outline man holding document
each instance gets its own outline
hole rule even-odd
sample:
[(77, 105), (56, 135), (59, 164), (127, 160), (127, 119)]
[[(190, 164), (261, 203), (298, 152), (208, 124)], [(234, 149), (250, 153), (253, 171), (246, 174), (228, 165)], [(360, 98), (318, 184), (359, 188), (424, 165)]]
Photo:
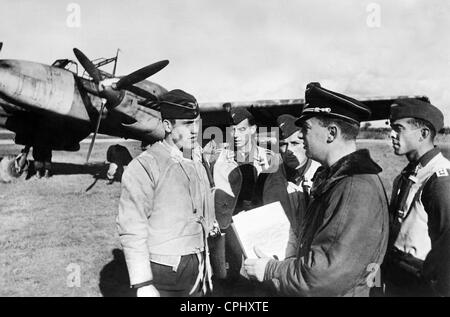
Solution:
[(352, 98), (324, 89), (317, 83), (309, 83), (305, 93), (305, 107), (297, 123), (301, 128), (301, 133), (307, 156), (323, 165), (316, 173), (309, 202), (304, 220), (300, 226), (296, 256), (280, 261), (266, 256), (256, 249), (257, 259), (247, 259), (244, 264), (247, 274), (261, 282), (271, 279), (280, 295), (297, 296), (368, 296), (373, 283), (372, 276), (382, 261), (386, 250), (389, 231), (387, 201), (381, 181), (378, 176), (382, 169), (370, 157), (368, 150), (356, 150), (356, 140), (360, 122), (370, 119), (371, 112), (365, 105)]

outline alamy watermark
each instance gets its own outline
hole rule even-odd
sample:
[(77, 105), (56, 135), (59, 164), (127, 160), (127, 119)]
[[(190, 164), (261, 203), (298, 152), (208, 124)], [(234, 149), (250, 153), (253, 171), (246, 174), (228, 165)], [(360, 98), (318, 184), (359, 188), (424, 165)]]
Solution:
[(369, 3), (366, 8), (366, 13), (367, 11), (368, 15), (366, 19), (366, 23), (369, 28), (380, 28), (381, 26), (381, 8), (380, 4), (376, 3)]
[(67, 27), (72, 28), (80, 28), (81, 26), (81, 7), (79, 4), (75, 3), (71, 3), (67, 5), (66, 10), (69, 13), (66, 19), (66, 23)]
[(66, 268), (66, 272), (70, 273), (66, 276), (66, 283), (67, 287), (71, 288), (76, 287), (81, 287), (81, 268), (79, 264), (74, 263), (70, 263)]

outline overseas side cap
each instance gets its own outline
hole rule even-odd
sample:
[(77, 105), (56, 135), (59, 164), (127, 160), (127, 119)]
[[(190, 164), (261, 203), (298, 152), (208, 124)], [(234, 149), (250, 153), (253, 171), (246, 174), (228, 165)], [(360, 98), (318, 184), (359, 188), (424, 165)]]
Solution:
[(254, 121), (254, 119), (253, 115), (246, 109), (241, 107), (237, 108), (233, 108), (230, 110), (231, 122), (232, 125), (236, 125), (243, 121), (243, 120), (248, 119), (249, 119), (250, 122), (252, 118)]
[(391, 105), (390, 120), (393, 121), (403, 118), (415, 118), (424, 120), (430, 123), (434, 128), (435, 132), (439, 132), (444, 126), (444, 117), (442, 112), (438, 108), (427, 102), (416, 99), (408, 98), (403, 99), (398, 99), (395, 103)]
[(175, 89), (164, 94), (160, 96), (159, 101), (161, 116), (164, 119), (195, 119), (199, 114), (199, 109), (197, 101), (193, 96), (179, 89)]
[(280, 139), (285, 139), (292, 135), (292, 134), (300, 129), (295, 123), (297, 119), (297, 118), (293, 116), (288, 114), (280, 115), (277, 119), (277, 124), (281, 131)]

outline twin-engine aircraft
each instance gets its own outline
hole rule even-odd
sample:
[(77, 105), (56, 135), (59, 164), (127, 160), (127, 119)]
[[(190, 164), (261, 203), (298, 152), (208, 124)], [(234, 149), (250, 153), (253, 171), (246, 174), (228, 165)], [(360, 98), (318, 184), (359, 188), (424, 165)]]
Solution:
[[(152, 143), (163, 138), (164, 134), (157, 97), (168, 91), (163, 87), (146, 79), (167, 66), (169, 62), (165, 60), (154, 63), (139, 69), (125, 76), (117, 76), (115, 72), (117, 64), (118, 54), (112, 58), (92, 61), (82, 52), (74, 47), (74, 55), (85, 71), (79, 76), (77, 62), (67, 59), (57, 60), (51, 65), (21, 60), (0, 60), (0, 128), (5, 128), (15, 133), (14, 143), (24, 145), (24, 150), (16, 158), (16, 174), (20, 175), (25, 164), (29, 150), (33, 146), (33, 154), (50, 150), (75, 151), (80, 150), (80, 141), (93, 134), (87, 157), (88, 162), (97, 133), (124, 138), (134, 139)], [(244, 102), (210, 103), (199, 103), (203, 129), (210, 126), (225, 127), (228, 122), (228, 113), (232, 107), (247, 107), (254, 115), (259, 126), (275, 126), (277, 117), (285, 112), (298, 117), (304, 104), (303, 99), (287, 99)], [(388, 108), (395, 98), (380, 98), (362, 101), (374, 110), (373, 120), (382, 119)], [(113, 62), (115, 67), (111, 74), (99, 68)]]

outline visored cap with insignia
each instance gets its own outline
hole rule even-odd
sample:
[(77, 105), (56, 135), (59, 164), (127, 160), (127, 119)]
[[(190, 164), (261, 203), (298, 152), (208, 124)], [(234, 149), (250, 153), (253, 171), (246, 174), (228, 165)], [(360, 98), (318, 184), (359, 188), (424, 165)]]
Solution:
[(444, 117), (442, 112), (438, 108), (427, 102), (420, 100), (412, 98), (407, 98), (403, 99), (398, 99), (395, 103), (391, 105), (390, 120), (393, 121), (403, 118), (415, 118), (424, 120), (428, 122), (435, 128), (435, 132), (439, 132), (444, 126)]
[(164, 94), (159, 97), (159, 101), (161, 116), (164, 119), (195, 119), (199, 114), (199, 107), (196, 99), (191, 95), (179, 89), (175, 89)]
[(295, 123), (297, 119), (297, 118), (293, 116), (288, 114), (283, 114), (285, 115), (282, 115), (277, 118), (277, 122), (278, 126), (281, 130), (280, 139), (285, 139), (292, 135), (292, 134), (300, 129)]
[(298, 124), (302, 121), (306, 120), (311, 117), (322, 115), (326, 116), (339, 118), (351, 122), (360, 124), (360, 122), (369, 120), (371, 115), (371, 111), (367, 106), (355, 99), (323, 88), (319, 83), (309, 83), (306, 88), (305, 95), (305, 106), (299, 118), (296, 123)]
[(249, 119), (249, 121), (254, 121), (254, 117), (253, 116), (247, 109), (243, 108), (231, 108), (230, 113), (231, 119), (231, 123), (232, 125), (236, 125), (246, 119)]

